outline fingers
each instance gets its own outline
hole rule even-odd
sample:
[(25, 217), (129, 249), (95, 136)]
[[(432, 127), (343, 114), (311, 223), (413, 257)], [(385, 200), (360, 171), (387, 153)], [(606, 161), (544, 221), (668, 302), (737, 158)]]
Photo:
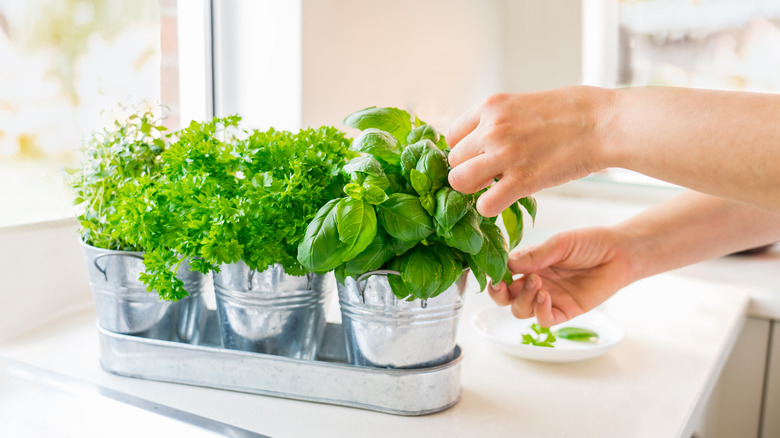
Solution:
[[(493, 217), (499, 214), (513, 203), (527, 194), (520, 191), (520, 187), (513, 182), (513, 178), (509, 177), (504, 177), (490, 187), (486, 192), (479, 196), (476, 205), (477, 210), (482, 216), (489, 217)], [(463, 165), (471, 164), (469, 162)]]
[(488, 283), (487, 290), (490, 297), (495, 301), (497, 305), (501, 306), (505, 306), (510, 304), (512, 300), (512, 296), (510, 295), (509, 290), (505, 282), (501, 281), (497, 286), (493, 286), (491, 282)]
[(498, 168), (500, 164), (494, 155), (486, 154), (481, 154), (450, 170), (448, 176), (448, 180), (452, 188), (462, 193), (474, 193), (491, 184), (494, 180)]
[(556, 307), (553, 307), (552, 299), (548, 291), (542, 290), (541, 289), (536, 295), (533, 308), (533, 313), (536, 317), (538, 324), (543, 327), (550, 327), (564, 322), (570, 319), (562, 310)]
[(450, 148), (454, 151), (460, 142), (479, 125), (480, 119), (479, 105), (474, 105), (470, 110), (459, 117), (449, 128), (445, 138)]
[(540, 277), (535, 274), (530, 274), (522, 279), (514, 282), (509, 288), (509, 295), (513, 298), (511, 302), (511, 309), (512, 313), (516, 318), (521, 319), (529, 318), (534, 316), (534, 301), (538, 291), (542, 285)]
[(532, 247), (528, 247), (513, 251), (509, 255), (508, 267), (514, 273), (519, 273), (536, 272), (548, 267), (565, 258), (566, 254), (569, 250), (569, 245), (568, 240), (563, 234), (558, 234), (539, 245)]

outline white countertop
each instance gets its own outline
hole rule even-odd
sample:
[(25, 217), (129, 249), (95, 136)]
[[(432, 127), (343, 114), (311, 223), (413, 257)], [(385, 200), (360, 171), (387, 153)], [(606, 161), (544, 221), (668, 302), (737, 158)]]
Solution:
[[(86, 308), (0, 343), (0, 355), (189, 412), (271, 436), (423, 436), (602, 437), (606, 436), (671, 437), (690, 435), (691, 421), (709, 393), (745, 319), (747, 309), (761, 317), (780, 315), (774, 292), (780, 265), (780, 254), (774, 250), (768, 254), (746, 258), (729, 257), (646, 279), (627, 287), (602, 306), (605, 313), (618, 322), (626, 332), (623, 341), (604, 356), (578, 363), (556, 364), (533, 362), (513, 357), (491, 348), (469, 324), (470, 316), (483, 307), (493, 305), (487, 294), (475, 294), (472, 279), (460, 324), (458, 341), (464, 352), (462, 368), (462, 397), (459, 403), (444, 412), (421, 417), (403, 417), (356, 409), (204, 388), (119, 377), (100, 370), (94, 309)], [(526, 243), (542, 240), (554, 232), (576, 226), (612, 223), (637, 212), (642, 206), (604, 203), (595, 206), (593, 201), (571, 198), (541, 197), (537, 229), (527, 231)], [(746, 282), (744, 273), (753, 270), (759, 278)], [(0, 402), (4, 398), (0, 381)], [(741, 278), (729, 274), (737, 270)]]

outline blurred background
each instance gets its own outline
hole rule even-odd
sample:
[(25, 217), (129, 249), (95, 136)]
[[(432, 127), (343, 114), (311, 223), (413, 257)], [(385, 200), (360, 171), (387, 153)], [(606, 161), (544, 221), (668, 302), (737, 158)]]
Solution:
[[(246, 127), (290, 129), (327, 124), (339, 127), (345, 115), (368, 106), (395, 106), (410, 110), (441, 130), (474, 104), (495, 92), (529, 92), (582, 83), (607, 87), (661, 85), (769, 92), (780, 91), (780, 2), (769, 0), (546, 0), (433, 0), (427, 1), (299, 0), (0, 0), (0, 227), (71, 217), (71, 198), (64, 175), (78, 163), (81, 144), (89, 135), (138, 109), (154, 109), (173, 130), (194, 120), (237, 113), (244, 117)], [(643, 184), (653, 182), (619, 172), (607, 172), (600, 177)]]

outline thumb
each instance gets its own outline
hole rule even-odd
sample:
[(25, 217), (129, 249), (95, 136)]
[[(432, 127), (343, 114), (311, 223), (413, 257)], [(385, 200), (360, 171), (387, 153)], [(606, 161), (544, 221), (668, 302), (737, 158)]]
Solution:
[(527, 247), (512, 252), (509, 256), (508, 267), (514, 273), (525, 273), (536, 272), (548, 267), (564, 258), (568, 250), (568, 242), (563, 235), (555, 235), (546, 241), (536, 246)]

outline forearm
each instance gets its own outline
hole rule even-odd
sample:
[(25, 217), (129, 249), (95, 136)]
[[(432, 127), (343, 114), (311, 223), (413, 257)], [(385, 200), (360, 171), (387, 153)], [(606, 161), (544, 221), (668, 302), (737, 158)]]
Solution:
[(780, 215), (769, 211), (738, 202), (694, 192), (688, 192), (656, 206), (616, 226), (618, 230), (630, 236), (630, 247), (632, 263), (632, 281), (708, 259), (774, 242), (780, 240)]
[(609, 92), (599, 110), (601, 145), (606, 167), (622, 167), (702, 192), (744, 202), (780, 213), (780, 96), (754, 93), (742, 93), (674, 88), (628, 88)]

